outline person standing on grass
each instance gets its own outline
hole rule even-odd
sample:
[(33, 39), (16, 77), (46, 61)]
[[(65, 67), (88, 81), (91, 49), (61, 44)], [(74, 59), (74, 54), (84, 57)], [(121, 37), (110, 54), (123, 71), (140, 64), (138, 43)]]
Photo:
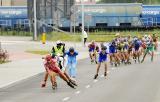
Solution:
[(86, 44), (88, 36), (87, 32), (84, 30), (82, 34), (83, 34), (82, 37), (83, 37), (84, 45), (85, 47), (86, 45)]

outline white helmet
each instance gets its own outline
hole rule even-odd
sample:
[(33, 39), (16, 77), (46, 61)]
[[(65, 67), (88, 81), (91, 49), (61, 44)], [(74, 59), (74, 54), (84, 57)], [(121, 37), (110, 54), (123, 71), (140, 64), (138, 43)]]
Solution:
[(59, 40), (55, 42), (57, 43), (55, 44), (60, 44), (62, 42)]
[(149, 36), (145, 35), (143, 36), (146, 38)]

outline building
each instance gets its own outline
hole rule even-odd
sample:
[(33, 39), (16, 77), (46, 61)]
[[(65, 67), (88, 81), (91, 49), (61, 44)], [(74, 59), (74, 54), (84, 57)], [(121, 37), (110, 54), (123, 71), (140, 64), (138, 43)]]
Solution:
[[(37, 23), (38, 29), (41, 29), (43, 23), (50, 25), (48, 26), (52, 26), (51, 29), (54, 25), (54, 27), (58, 27), (62, 24), (59, 23), (64, 20), (70, 20), (71, 14), (71, 7), (73, 6), (74, 2), (74, 0), (38, 0), (36, 1), (37, 9)], [(28, 12), (29, 18), (32, 22), (31, 21), (32, 26), (34, 22), (34, 11), (33, 13), (34, 9), (33, 7), (34, 3), (34, 0), (28, 0)]]
[(13, 6), (27, 6), (27, 0), (10, 0), (12, 1), (11, 4)]
[(0, 0), (0, 6), (27, 6), (27, 0)]

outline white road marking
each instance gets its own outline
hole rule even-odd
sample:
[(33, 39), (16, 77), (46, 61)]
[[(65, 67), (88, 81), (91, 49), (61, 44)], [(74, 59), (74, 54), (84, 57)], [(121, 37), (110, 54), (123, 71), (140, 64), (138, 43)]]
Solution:
[(103, 75), (99, 76), (102, 78), (105, 76)]
[(66, 97), (62, 100), (64, 101), (68, 101), (70, 98), (71, 97)]
[(80, 92), (81, 91), (76, 91), (75, 94), (79, 94)]
[(90, 85), (87, 85), (86, 88), (90, 88)]
[(93, 82), (96, 83), (98, 80), (95, 79)]
[(15, 43), (2, 43), (2, 45), (13, 45)]
[(155, 52), (155, 55), (159, 55), (160, 53), (160, 52)]

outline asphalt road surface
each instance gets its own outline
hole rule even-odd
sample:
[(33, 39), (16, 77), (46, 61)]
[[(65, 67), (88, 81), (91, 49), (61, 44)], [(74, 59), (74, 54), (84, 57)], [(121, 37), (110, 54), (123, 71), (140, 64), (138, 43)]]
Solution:
[[(93, 80), (93, 77), (95, 73), (96, 69), (96, 65), (92, 64), (90, 64), (90, 60), (88, 59), (80, 60), (78, 64), (78, 71), (77, 80), (79, 85), (77, 89), (73, 89), (67, 86), (66, 83), (59, 79), (57, 80), (58, 82), (58, 89), (54, 90), (52, 90), (49, 80), (46, 88), (42, 88), (40, 87), (40, 83), (43, 77), (43, 73), (15, 84), (9, 86), (2, 89), (0, 89), (0, 102), (160, 102), (160, 59), (158, 54), (153, 62), (151, 64), (149, 57), (145, 60), (145, 62), (141, 64), (136, 63), (138, 64), (127, 65), (125, 66), (123, 65), (117, 68), (113, 67), (110, 67), (108, 71), (108, 76), (106, 80), (103, 76), (103, 67), (102, 69), (97, 80)], [(6, 77), (8, 76), (7, 74)]]

